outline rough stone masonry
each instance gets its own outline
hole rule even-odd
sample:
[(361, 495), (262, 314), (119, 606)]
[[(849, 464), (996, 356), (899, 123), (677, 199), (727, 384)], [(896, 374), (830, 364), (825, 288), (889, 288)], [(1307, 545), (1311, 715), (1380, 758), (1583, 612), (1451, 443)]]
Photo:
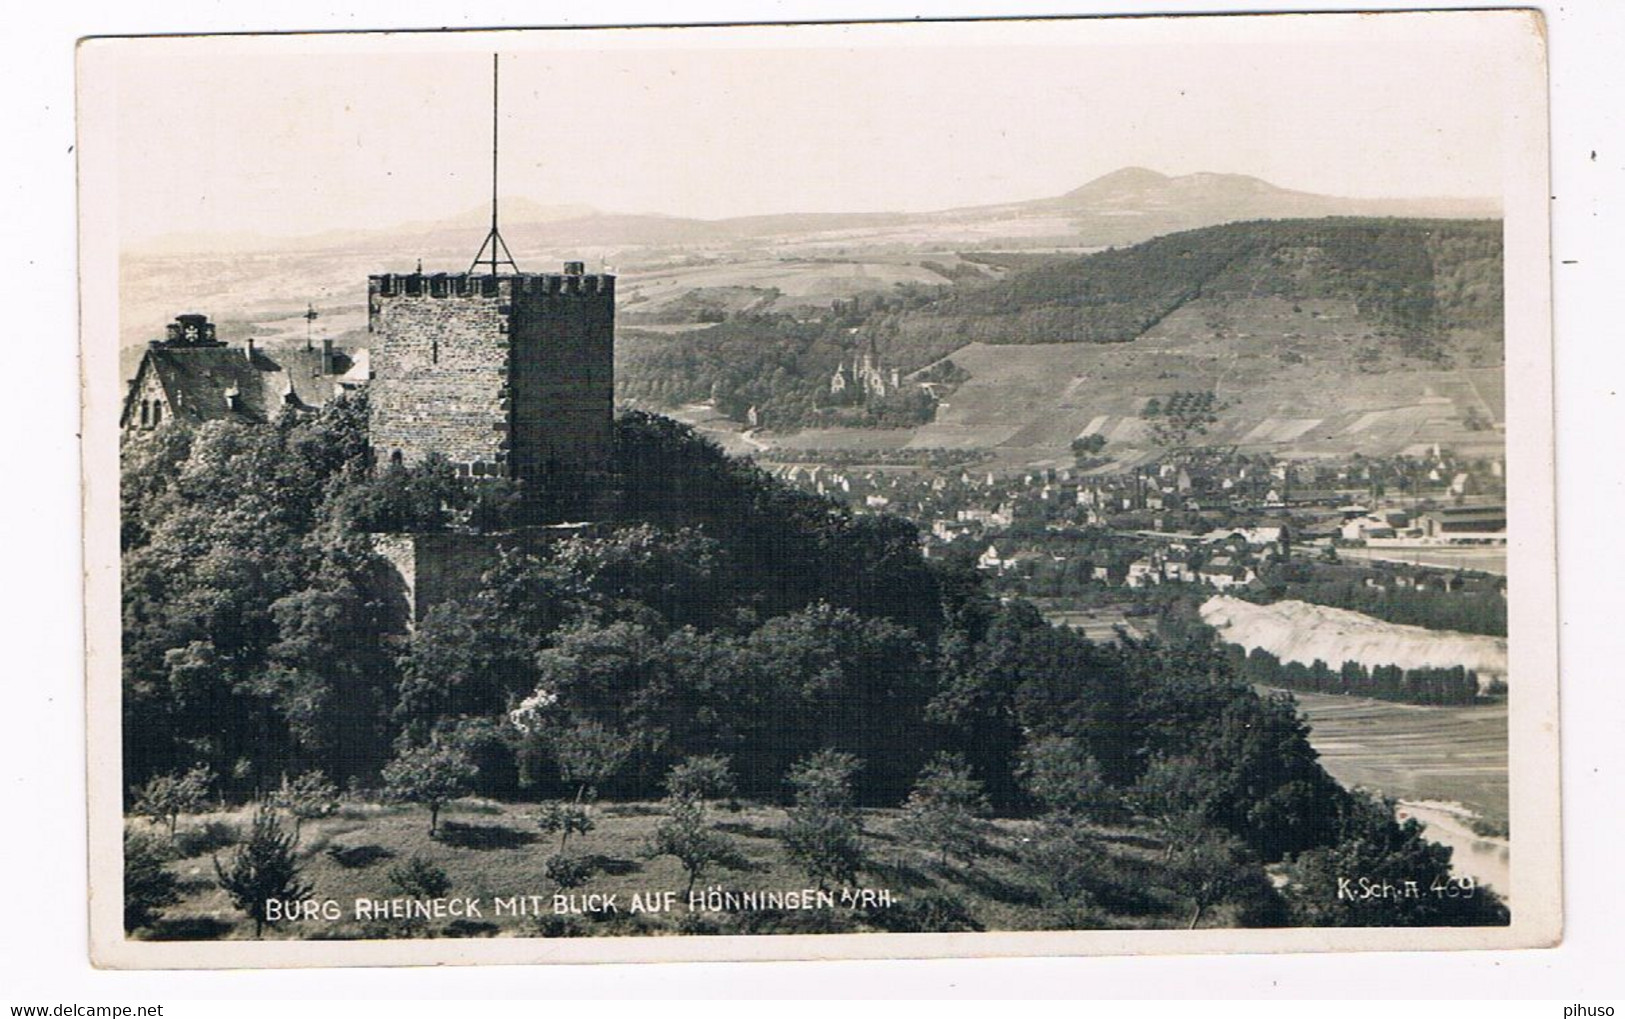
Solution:
[(464, 477), (510, 477), (524, 482), (526, 494), (561, 520), (600, 517), (614, 485), (607, 472), (612, 456), (614, 310), (614, 276), (584, 273), (582, 263), (568, 262), (562, 273), (470, 274), (383, 274), (369, 277), (369, 325), (372, 365), (369, 431), (379, 462), (418, 463), (432, 453), (442, 453)]

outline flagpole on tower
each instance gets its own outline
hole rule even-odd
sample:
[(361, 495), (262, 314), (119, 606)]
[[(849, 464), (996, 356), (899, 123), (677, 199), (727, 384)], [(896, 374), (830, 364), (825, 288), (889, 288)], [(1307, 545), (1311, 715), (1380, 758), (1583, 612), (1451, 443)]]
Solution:
[(492, 144), (491, 167), (491, 225), (488, 233), (469, 269), (471, 276), (482, 265), (488, 265), (490, 274), (498, 275), (500, 265), (505, 265), (516, 274), (520, 271), (498, 229), (498, 164), (499, 142), (498, 112), (499, 92), (499, 55), (493, 52), (492, 77)]

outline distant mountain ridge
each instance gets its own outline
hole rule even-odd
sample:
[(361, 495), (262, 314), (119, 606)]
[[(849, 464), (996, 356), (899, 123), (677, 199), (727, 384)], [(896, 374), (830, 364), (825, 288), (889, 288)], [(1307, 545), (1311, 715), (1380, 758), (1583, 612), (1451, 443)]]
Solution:
[[(523, 196), (505, 198), (502, 207), (503, 233), (515, 247), (665, 246), (813, 242), (822, 237), (853, 234), (853, 243), (959, 244), (992, 239), (1007, 247), (1071, 245), (1102, 246), (1137, 243), (1160, 234), (1239, 220), (1352, 216), (1451, 218), (1495, 218), (1501, 213), (1494, 200), (1453, 198), (1363, 199), (1324, 196), (1282, 188), (1253, 176), (1204, 172), (1171, 177), (1143, 167), (1128, 167), (1106, 174), (1060, 196), (928, 212), (781, 213), (707, 220), (667, 215), (605, 212), (582, 205), (542, 205)], [(488, 222), (489, 206), (483, 203), (451, 217), (362, 230), (339, 230), (298, 237), (270, 237), (248, 233), (167, 235), (131, 246), (132, 254), (145, 255), (333, 250), (432, 251), (469, 247), (470, 237)]]

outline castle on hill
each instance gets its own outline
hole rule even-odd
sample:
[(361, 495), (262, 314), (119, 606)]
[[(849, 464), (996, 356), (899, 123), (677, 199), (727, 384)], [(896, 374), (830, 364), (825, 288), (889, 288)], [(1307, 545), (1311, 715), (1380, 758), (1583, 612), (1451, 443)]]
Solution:
[(368, 277), (368, 349), (352, 356), (323, 341), (322, 348), (269, 355), (249, 341), (244, 349), (229, 348), (202, 314), (182, 315), (148, 348), (127, 393), (120, 425), (137, 435), (173, 423), (198, 424), (219, 418), (266, 422), (288, 412), (316, 408), (365, 383), (368, 391), (368, 435), (377, 465), (410, 467), (443, 456), (462, 478), (518, 481), (525, 521), (538, 524), (599, 519), (615, 513), (613, 421), (615, 277), (588, 273), (581, 261), (564, 262), (561, 273), (520, 272), (497, 228), (496, 59), (493, 55), (492, 221), (490, 231), (466, 273), (385, 272)]
[(378, 463), (410, 466), (440, 454), (464, 477), (516, 479), (536, 508), (533, 518), (585, 519), (612, 512), (614, 276), (586, 273), (582, 262), (567, 262), (559, 273), (374, 274), (368, 281), (368, 348), (351, 352), (323, 340), (319, 348), (267, 351), (251, 340), (239, 348), (217, 339), (214, 325), (203, 314), (181, 314), (146, 350), (126, 394), (120, 425), (128, 433), (146, 433), (167, 422), (194, 425), (221, 418), (263, 423), (288, 412), (313, 410), (365, 384), (369, 391), (369, 437)]

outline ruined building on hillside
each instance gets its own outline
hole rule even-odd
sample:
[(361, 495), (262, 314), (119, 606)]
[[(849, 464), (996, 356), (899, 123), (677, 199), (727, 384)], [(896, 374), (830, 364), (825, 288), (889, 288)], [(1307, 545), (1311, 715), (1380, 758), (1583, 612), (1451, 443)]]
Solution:
[(319, 408), (338, 395), (366, 383), (366, 351), (351, 352), (335, 348), (330, 339), (303, 349), (261, 349), (252, 338), (239, 348), (217, 339), (215, 326), (204, 314), (182, 314), (167, 326), (165, 338), (150, 341), (128, 387), (119, 425), (127, 434), (145, 433), (168, 421), (194, 425), (222, 419), (264, 423), (286, 412)]
[(382, 274), (370, 277), (368, 330), (371, 334), (370, 439), (379, 463), (416, 464), (435, 453), (445, 456), (463, 477), (517, 479), (525, 496), (558, 520), (602, 517), (612, 506), (614, 294), (614, 276), (586, 273), (582, 262), (566, 262), (561, 273)]

